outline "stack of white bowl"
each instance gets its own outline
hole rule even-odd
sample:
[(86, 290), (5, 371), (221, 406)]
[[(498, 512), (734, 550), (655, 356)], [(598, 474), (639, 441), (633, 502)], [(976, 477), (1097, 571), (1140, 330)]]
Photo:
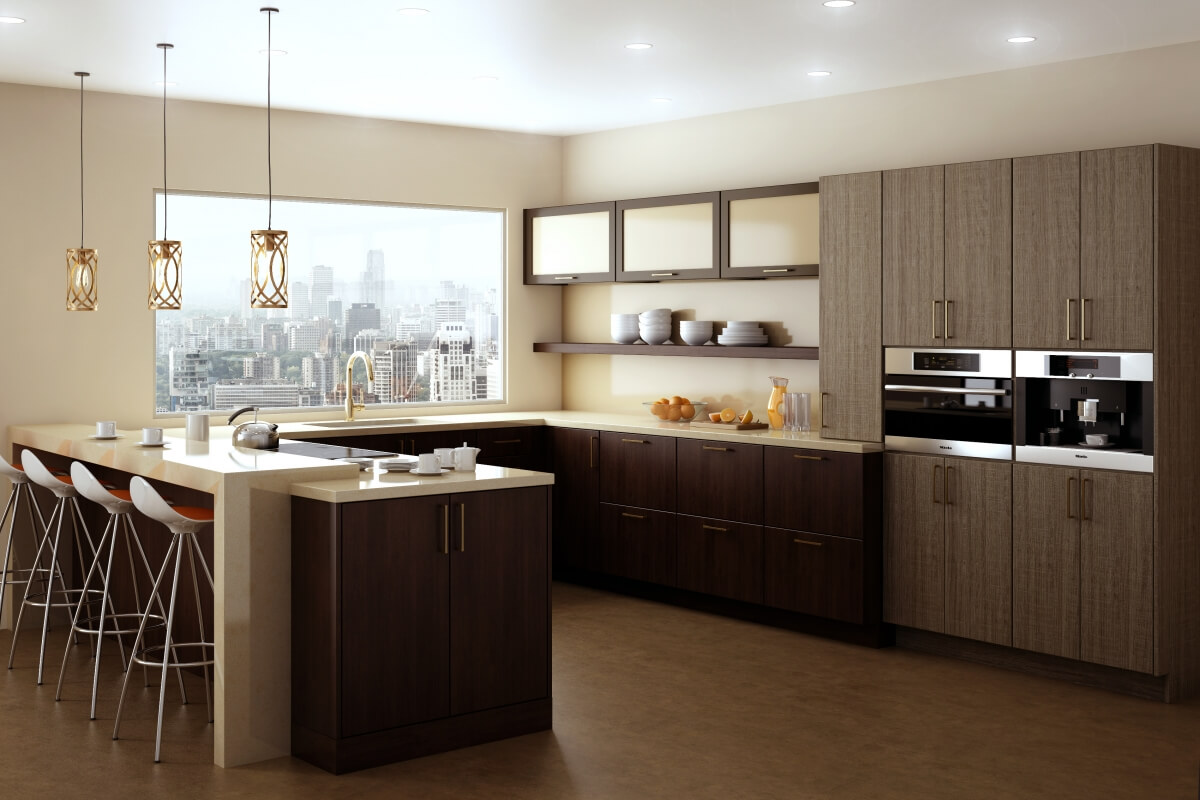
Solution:
[(697, 321), (681, 320), (679, 324), (680, 337), (686, 344), (698, 346), (706, 344), (711, 340), (713, 333), (713, 321)]
[(660, 345), (669, 341), (672, 331), (672, 313), (670, 308), (660, 308), (643, 312), (638, 316), (639, 322), (639, 335), (642, 340), (651, 345)]
[(732, 346), (762, 346), (767, 344), (768, 338), (761, 326), (756, 321), (729, 321), (723, 331), (717, 338), (718, 344)]
[(611, 317), (611, 337), (615, 342), (623, 344), (633, 344), (639, 339), (639, 315), (635, 313), (624, 314), (614, 313)]

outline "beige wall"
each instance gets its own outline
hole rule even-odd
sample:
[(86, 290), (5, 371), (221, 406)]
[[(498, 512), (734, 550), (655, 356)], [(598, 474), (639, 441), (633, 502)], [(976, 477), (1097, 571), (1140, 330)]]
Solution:
[[(65, 248), (78, 245), (78, 92), (0, 83), (0, 315), (0, 376), (0, 432), (8, 456), (8, 424), (113, 419), (127, 429), (153, 424), (154, 315), (145, 308), (146, 241), (154, 236), (153, 190), (161, 185), (161, 107), (158, 99), (89, 93), (86, 98), (86, 244), (100, 251), (100, 310), (91, 314), (65, 312)], [(532, 355), (529, 341), (558, 338), (561, 325), (557, 289), (521, 285), (521, 208), (558, 203), (561, 184), (561, 140), (557, 138), (324, 115), (274, 112), (274, 190), (279, 195), (508, 208), (508, 271), (506, 320), (510, 342), (508, 405), (486, 408), (518, 410), (558, 405), (561, 381), (556, 360)], [(171, 101), (169, 185), (175, 189), (239, 193), (266, 192), (266, 119), (264, 109)], [(184, 287), (199, 277), (189, 269), (184, 242)], [(292, 265), (303, 275), (308, 265)]]
[[(1200, 106), (1195, 81), (1200, 72), (1200, 42), (1177, 46), (910, 86), (568, 138), (564, 147), (564, 202), (587, 202), (816, 180), (821, 175), (1154, 142), (1200, 146)], [(761, 414), (772, 374), (790, 376), (793, 390), (817, 392), (817, 374), (814, 363), (749, 360), (637, 358), (617, 356), (564, 356), (564, 402), (568, 408), (635, 409), (633, 402), (675, 392), (744, 401)], [(697, 309), (700, 318), (769, 320), (800, 345), (817, 342), (817, 280), (779, 280), (764, 282), (705, 282), (688, 284), (590, 285), (565, 288), (566, 335), (607, 338), (607, 314), (664, 306)]]

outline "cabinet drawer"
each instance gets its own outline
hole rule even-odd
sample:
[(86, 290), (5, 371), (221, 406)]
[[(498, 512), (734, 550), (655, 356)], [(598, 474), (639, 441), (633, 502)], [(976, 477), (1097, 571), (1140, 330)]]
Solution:
[(683, 589), (754, 603), (763, 603), (763, 535), (761, 526), (731, 522), (718, 519), (679, 515), (676, 520), (677, 585)]
[(679, 513), (748, 523), (761, 524), (763, 517), (762, 480), (763, 474), (763, 447), (759, 445), (733, 444), (713, 441), (682, 439), (677, 442), (677, 509)]
[(600, 530), (597, 539), (597, 558), (600, 571), (607, 574), (666, 585), (675, 585), (675, 515), (649, 509), (601, 503)]
[(476, 430), (476, 446), (481, 448), (478, 458), (481, 463), (527, 469), (540, 469), (544, 467), (544, 428), (527, 426)]
[(879, 498), (864, 498), (864, 460), (862, 455), (816, 450), (802, 450), (780, 447), (767, 447), (764, 456), (764, 525), (857, 539), (862, 539), (864, 502), (877, 502)]
[(602, 432), (600, 446), (600, 498), (602, 502), (672, 511), (676, 509), (676, 441), (673, 437), (651, 436), (613, 432)]
[(818, 616), (855, 623), (863, 622), (863, 543), (859, 540), (770, 528), (764, 530), (764, 601), (766, 605)]

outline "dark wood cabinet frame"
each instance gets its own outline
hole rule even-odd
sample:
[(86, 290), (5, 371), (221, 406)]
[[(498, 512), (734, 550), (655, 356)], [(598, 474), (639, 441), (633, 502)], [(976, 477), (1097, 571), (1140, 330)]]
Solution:
[(814, 277), (819, 275), (819, 264), (804, 264), (734, 267), (730, 263), (730, 205), (732, 201), (819, 193), (819, 183), (809, 182), (725, 191), (720, 192), (720, 258), (719, 277), (723, 279), (757, 279), (787, 277)]
[[(721, 230), (721, 216), (719, 210), (721, 192), (704, 192), (690, 194), (616, 201), (616, 225), (615, 252), (616, 256), (615, 279), (619, 282), (654, 282), (678, 280), (716, 279), (720, 277), (720, 260), (722, 247)], [(624, 214), (625, 210), (701, 204), (712, 203), (712, 250), (710, 263), (692, 268), (628, 274), (623, 272), (624, 256)]]
[[(615, 279), (617, 246), (616, 229), (616, 203), (612, 202), (591, 203), (528, 209), (524, 209), (524, 284), (529, 285), (539, 284), (558, 285), (598, 282), (611, 282)], [(608, 271), (602, 272), (573, 274), (567, 273), (533, 275), (533, 219), (542, 217), (574, 215), (607, 211), (609, 215), (609, 234)]]

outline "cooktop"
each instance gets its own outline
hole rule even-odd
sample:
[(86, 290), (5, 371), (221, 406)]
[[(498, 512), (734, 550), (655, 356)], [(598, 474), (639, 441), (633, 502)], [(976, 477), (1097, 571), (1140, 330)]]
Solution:
[(281, 439), (277, 448), (277, 452), (326, 459), (357, 458), (374, 458), (394, 456), (398, 453), (345, 446), (311, 442)]

